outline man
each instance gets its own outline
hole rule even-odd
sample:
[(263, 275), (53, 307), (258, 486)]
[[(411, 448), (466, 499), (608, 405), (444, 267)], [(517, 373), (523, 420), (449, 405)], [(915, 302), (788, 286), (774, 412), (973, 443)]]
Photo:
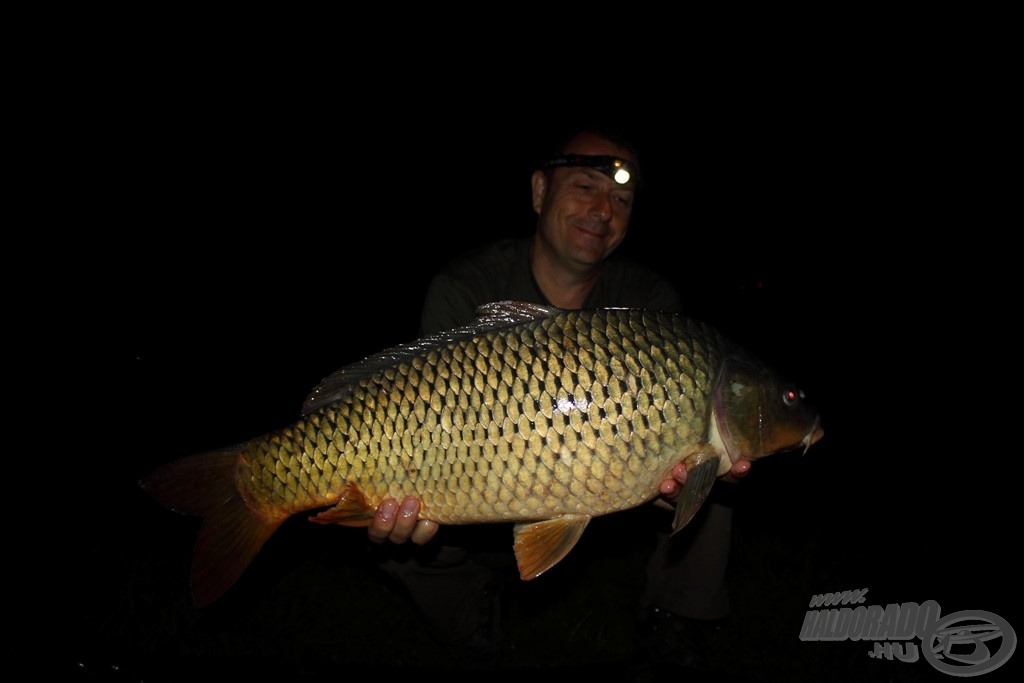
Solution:
[[(619, 306), (680, 312), (680, 298), (672, 285), (658, 274), (614, 253), (626, 237), (640, 180), (637, 155), (630, 145), (608, 132), (586, 129), (571, 134), (552, 158), (532, 174), (532, 203), (539, 220), (531, 238), (500, 240), (450, 263), (434, 276), (427, 291), (421, 319), (421, 332), (426, 335), (472, 323), (477, 306), (496, 300), (519, 300), (573, 309)], [(437, 523), (417, 519), (419, 501), (411, 496), (402, 501), (383, 501), (368, 532), (371, 540), (429, 547), (429, 552), (386, 558), (380, 566), (405, 586), (434, 635), (447, 644), (477, 647), (486, 654), (496, 638), (495, 576), (512, 554), (471, 551), (473, 528), (444, 529), (449, 536), (443, 543), (428, 544), (438, 533)], [(656, 618), (649, 624), (664, 631), (668, 619), (717, 620), (729, 612), (724, 576), (729, 544), (731, 509), (711, 502), (705, 513), (691, 522), (693, 537), (685, 554), (673, 553), (667, 534), (661, 534), (648, 566), (647, 584), (641, 607)], [(662, 498), (655, 503), (668, 508), (686, 481), (686, 467), (680, 462), (660, 487)], [(732, 466), (731, 478), (741, 477), (749, 471), (750, 461), (741, 460)]]

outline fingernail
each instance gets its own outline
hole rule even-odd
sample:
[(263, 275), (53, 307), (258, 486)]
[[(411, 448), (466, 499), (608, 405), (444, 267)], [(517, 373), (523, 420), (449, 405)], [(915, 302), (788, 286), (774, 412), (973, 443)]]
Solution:
[(396, 502), (393, 500), (387, 500), (382, 502), (378, 508), (377, 515), (380, 520), (386, 522), (391, 520), (395, 516), (396, 508)]
[(414, 498), (406, 498), (402, 503), (400, 510), (401, 514), (404, 518), (415, 516), (418, 512), (418, 501)]

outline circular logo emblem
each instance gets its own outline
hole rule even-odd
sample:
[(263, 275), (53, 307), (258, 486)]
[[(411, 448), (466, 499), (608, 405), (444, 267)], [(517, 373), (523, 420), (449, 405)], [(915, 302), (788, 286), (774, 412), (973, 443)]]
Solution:
[(960, 677), (976, 676), (993, 670), (1005, 663), (1015, 650), (1016, 642), (1015, 632), (1006, 620), (993, 613), (984, 611), (960, 611), (941, 618), (931, 634), (922, 634), (922, 648), (924, 657), (930, 664), (941, 672)]

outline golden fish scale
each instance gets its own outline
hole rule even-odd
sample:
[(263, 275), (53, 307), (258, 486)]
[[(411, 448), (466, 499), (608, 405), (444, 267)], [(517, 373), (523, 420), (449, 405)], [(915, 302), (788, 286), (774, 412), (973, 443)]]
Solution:
[(250, 502), (265, 510), (290, 514), (336, 503), (347, 481), (355, 482), (373, 508), (384, 498), (416, 494), (422, 501), (421, 515), (443, 523), (474, 523), (546, 518), (565, 513), (604, 514), (633, 507), (656, 495), (658, 483), (670, 466), (704, 439), (712, 370), (719, 362), (721, 340), (711, 328), (673, 316), (615, 309), (596, 312), (566, 312), (513, 327), (486, 332), (400, 363), (359, 382), (352, 394), (318, 409), (291, 426), (248, 442), (239, 465), (240, 488)]

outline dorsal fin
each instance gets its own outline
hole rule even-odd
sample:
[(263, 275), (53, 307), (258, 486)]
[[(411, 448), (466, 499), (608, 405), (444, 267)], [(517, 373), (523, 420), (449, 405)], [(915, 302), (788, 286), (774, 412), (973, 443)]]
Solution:
[(477, 308), (474, 322), (466, 326), (426, 336), (411, 342), (389, 348), (339, 369), (321, 381), (306, 398), (303, 404), (302, 415), (306, 415), (319, 408), (342, 398), (361, 380), (374, 374), (383, 369), (462, 339), (470, 338), (481, 333), (555, 315), (563, 310), (555, 307), (516, 301), (500, 301), (482, 305)]

